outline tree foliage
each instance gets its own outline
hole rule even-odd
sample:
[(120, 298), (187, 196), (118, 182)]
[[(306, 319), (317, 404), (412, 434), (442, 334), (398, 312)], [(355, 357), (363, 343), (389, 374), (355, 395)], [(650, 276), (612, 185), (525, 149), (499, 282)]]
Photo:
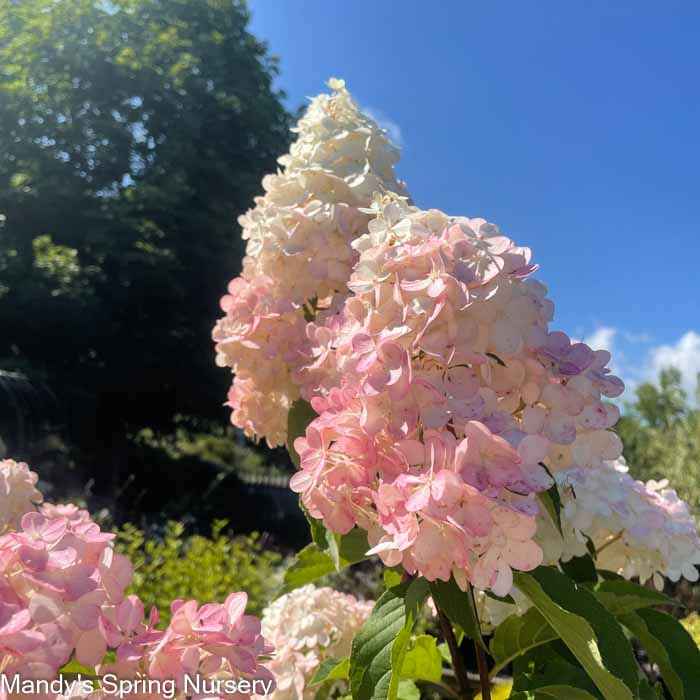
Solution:
[(700, 410), (691, 403), (681, 384), (681, 376), (678, 370), (672, 368), (661, 371), (658, 384), (644, 383), (636, 388), (634, 401), (629, 404), (617, 427), (625, 447), (625, 457), (634, 476), (639, 479), (668, 479), (681, 497), (688, 502), (696, 515), (700, 513), (700, 490), (698, 486), (700, 479)]
[(104, 448), (140, 426), (166, 424), (175, 412), (215, 416), (225, 393), (226, 376), (214, 367), (209, 335), (217, 314), (216, 301), (238, 269), (242, 250), (235, 219), (250, 205), (264, 173), (274, 170), (276, 158), (288, 145), (289, 118), (272, 83), (278, 68), (264, 45), (248, 32), (249, 13), (243, 0), (110, 0), (9, 0), (0, 6), (0, 316), (2, 323), (0, 361), (5, 369), (28, 366), (48, 377), (70, 404), (69, 418), (82, 396), (88, 408), (74, 422), (84, 424), (82, 439)]

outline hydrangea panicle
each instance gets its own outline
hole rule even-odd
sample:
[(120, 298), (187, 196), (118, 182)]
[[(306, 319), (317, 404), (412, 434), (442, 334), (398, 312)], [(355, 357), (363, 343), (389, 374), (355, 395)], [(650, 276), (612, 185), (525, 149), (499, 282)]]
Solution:
[(403, 185), (394, 175), (393, 166), (399, 154), (373, 120), (361, 112), (340, 80), (329, 81), (333, 94), (315, 97), (295, 130), (298, 136), (289, 153), (279, 159), (282, 171), (263, 179), (264, 195), (255, 199), (255, 207), (239, 219), (247, 245), (241, 276), (233, 280), (220, 305), (225, 314), (213, 331), (219, 365), (231, 367), (235, 376), (228, 403), (233, 410), (232, 421), (250, 437), (264, 436), (271, 446), (285, 444), (287, 413), (293, 401), (300, 396), (300, 387), (295, 375), (305, 357), (313, 352), (314, 339), (306, 335), (306, 319), (347, 295), (347, 283), (358, 255), (350, 244), (367, 229), (368, 215), (365, 211), (375, 191), (403, 191)]

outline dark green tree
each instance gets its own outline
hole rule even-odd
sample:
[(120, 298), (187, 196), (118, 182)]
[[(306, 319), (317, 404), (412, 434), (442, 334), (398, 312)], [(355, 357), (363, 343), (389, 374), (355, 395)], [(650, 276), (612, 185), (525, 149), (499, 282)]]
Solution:
[(166, 426), (175, 413), (222, 417), (227, 375), (214, 367), (210, 334), (227, 281), (238, 272), (242, 250), (236, 219), (252, 202), (264, 173), (274, 170), (277, 156), (288, 148), (290, 119), (273, 84), (278, 64), (248, 29), (249, 13), (243, 0), (5, 0), (0, 9), (0, 368), (30, 367), (62, 394), (68, 417), (84, 429), (78, 440), (104, 450), (140, 426)]

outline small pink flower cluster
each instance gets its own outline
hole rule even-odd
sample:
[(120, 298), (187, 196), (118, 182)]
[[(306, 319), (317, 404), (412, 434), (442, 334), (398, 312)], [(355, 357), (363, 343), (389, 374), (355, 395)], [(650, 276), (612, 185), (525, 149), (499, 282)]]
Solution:
[[(146, 678), (162, 680), (174, 680), (179, 693), (177, 698), (194, 697), (191, 690), (186, 693), (185, 677), (192, 679), (194, 687), (204, 686), (193, 679), (216, 679), (220, 688), (226, 688), (224, 681), (259, 680), (274, 687), (274, 679), (269, 670), (260, 663), (260, 657), (272, 653), (273, 647), (262, 637), (260, 619), (245, 614), (248, 596), (244, 593), (232, 593), (223, 604), (207, 604), (200, 607), (196, 601), (174, 601), (171, 606), (172, 620), (164, 631), (156, 631), (157, 613), (153, 608), (148, 620), (144, 620), (144, 606), (137, 596), (129, 596), (116, 608), (101, 617), (99, 624), (101, 633), (110, 647), (116, 649), (116, 662), (98, 666), (101, 674), (113, 674), (121, 679), (133, 679)], [(249, 697), (242, 692), (230, 693), (222, 691), (214, 697), (207, 691), (201, 696), (218, 700)], [(112, 696), (104, 693), (100, 697), (107, 698)]]
[(334, 94), (315, 97), (297, 128), (298, 137), (288, 154), (279, 159), (284, 171), (263, 179), (264, 195), (255, 199), (256, 207), (239, 219), (247, 245), (241, 276), (233, 280), (220, 305), (225, 314), (213, 330), (218, 365), (232, 368), (235, 378), (227, 402), (233, 410), (232, 421), (250, 437), (264, 436), (270, 446), (285, 444), (288, 412), (294, 400), (299, 397), (299, 386), (292, 375), (303, 360), (302, 351), (309, 347), (305, 318), (348, 295), (347, 282), (358, 256), (350, 243), (365, 230), (370, 217), (362, 208), (370, 204), (373, 191), (402, 191), (403, 185), (394, 177), (393, 166), (399, 155), (375, 122), (360, 111), (340, 80), (329, 81)]
[[(102, 673), (112, 672), (123, 678), (173, 679), (183, 693), (185, 676), (235, 680), (242, 679), (272, 681), (271, 674), (259, 661), (273, 649), (263, 638), (259, 619), (244, 614), (247, 602), (246, 593), (232, 593), (223, 604), (210, 604), (199, 607), (196, 601), (175, 601), (172, 605), (172, 620), (164, 631), (155, 630), (158, 614), (154, 608), (144, 621), (144, 605), (136, 596), (124, 594), (131, 581), (132, 569), (129, 560), (113, 550), (114, 534), (104, 533), (87, 512), (72, 505), (44, 505), (39, 510), (23, 514), (18, 528), (0, 536), (0, 672), (10, 679), (18, 674), (22, 679), (52, 679), (71, 658)], [(108, 648), (115, 651), (116, 663), (103, 665)], [(26, 478), (17, 481), (24, 498)], [(37, 477), (24, 466), (32, 485)], [(102, 691), (93, 697), (109, 697)]]
[(131, 577), (131, 566), (126, 558), (114, 552), (110, 544), (113, 535), (104, 532), (82, 512), (76, 508), (57, 515), (29, 512), (22, 517), (19, 530), (0, 537), (0, 604), (11, 621), (12, 635), (18, 635), (19, 644), (0, 643), (8, 653), (3, 659), (4, 673), (21, 673), (24, 677), (51, 678), (74, 654), (80, 663), (93, 667), (101, 661), (106, 651), (106, 644), (99, 630), (98, 623), (103, 611), (120, 603)]
[(388, 565), (402, 564), (406, 570), (432, 580), (450, 578), (504, 595), (512, 587), (512, 568), (529, 570), (541, 563), (542, 551), (534, 541), (538, 506), (535, 495), (553, 484), (543, 465), (554, 471), (573, 465), (595, 467), (620, 455), (621, 442), (609, 429), (618, 419), (617, 409), (600, 398), (620, 394), (623, 384), (604, 367), (610, 357), (547, 327), (554, 311), (542, 285), (527, 278), (534, 269), (528, 249), (517, 247), (483, 219), (451, 218), (435, 210), (423, 211), (407, 206), (400, 197), (377, 197), (368, 233), (353, 242), (361, 255), (348, 285), (354, 293), (337, 312), (325, 312), (309, 325), (308, 336), (318, 340), (299, 376), (303, 380), (302, 391), (319, 415), (294, 445), (301, 456), (301, 470), (292, 479), (291, 488), (301, 494), (308, 511), (334, 531), (346, 533), (357, 524), (368, 532), (372, 550)]

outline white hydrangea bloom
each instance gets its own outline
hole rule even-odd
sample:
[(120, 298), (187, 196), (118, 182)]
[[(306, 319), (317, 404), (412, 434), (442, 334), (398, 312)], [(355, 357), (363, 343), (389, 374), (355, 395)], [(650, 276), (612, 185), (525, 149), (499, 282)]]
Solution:
[(628, 579), (638, 577), (642, 583), (652, 578), (657, 589), (663, 588), (663, 576), (677, 582), (681, 576), (692, 582), (698, 580), (696, 565), (700, 565), (700, 543), (695, 522), (686, 504), (666, 482), (639, 482), (630, 477), (625, 461), (621, 459), (595, 469), (572, 468), (556, 474), (562, 497), (562, 516), (563, 540), (554, 527), (543, 519), (538, 532), (538, 539), (545, 552), (546, 561), (566, 560), (587, 553), (587, 538), (591, 539), (598, 553), (596, 562), (600, 568), (616, 572)]
[(279, 159), (284, 171), (263, 178), (264, 195), (255, 199), (256, 206), (239, 219), (247, 245), (243, 276), (252, 278), (263, 275), (273, 279), (277, 297), (300, 305), (313, 299), (322, 300), (334, 293), (343, 292), (357, 256), (351, 247), (352, 240), (366, 232), (369, 215), (359, 210), (370, 205), (374, 192), (404, 192), (404, 185), (396, 178), (393, 167), (399, 157), (397, 149), (389, 141), (385, 131), (361, 111), (345, 87), (344, 81), (332, 79), (329, 84), (334, 93), (320, 95), (313, 99), (307, 111), (294, 130), (299, 136), (288, 153)]
[(276, 689), (271, 696), (273, 700), (307, 700), (315, 695), (316, 689), (307, 689), (307, 684), (325, 658), (343, 658), (350, 653), (352, 639), (370, 614), (373, 605), (372, 601), (360, 601), (351, 595), (344, 594), (327, 587), (319, 587), (309, 584), (282, 596), (275, 601), (262, 613), (262, 633), (275, 647), (274, 659), (267, 664), (276, 679)]
[(34, 509), (34, 505), (42, 501), (42, 494), (36, 487), (38, 479), (37, 474), (31, 471), (26, 463), (19, 463), (11, 459), (0, 460), (0, 532), (17, 529), (22, 516), (26, 513)]

